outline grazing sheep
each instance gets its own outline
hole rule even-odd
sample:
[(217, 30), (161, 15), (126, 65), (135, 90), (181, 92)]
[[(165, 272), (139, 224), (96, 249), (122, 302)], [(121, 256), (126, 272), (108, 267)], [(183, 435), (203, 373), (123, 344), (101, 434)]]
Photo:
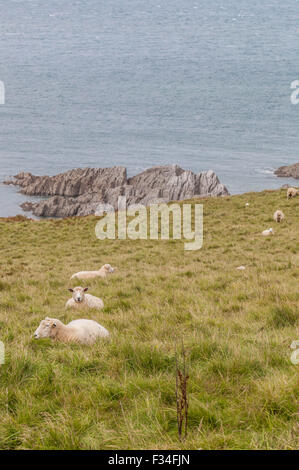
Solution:
[(251, 204), (247, 202), (245, 205), (245, 207), (247, 207)]
[(289, 199), (293, 197), (294, 197), (299, 194), (299, 190), (296, 189), (292, 187), (290, 188), (288, 188), (287, 191), (287, 199)]
[(110, 264), (105, 264), (97, 271), (84, 271), (78, 272), (72, 275), (71, 279), (75, 278), (75, 277), (79, 279), (89, 279), (99, 277), (104, 278), (111, 274), (115, 271), (116, 268), (112, 268)]
[(236, 269), (241, 271), (246, 269), (246, 267), (242, 265), (236, 268)]
[(103, 303), (102, 299), (101, 299), (90, 294), (85, 294), (85, 293), (88, 289), (89, 288), (84, 288), (79, 286), (77, 287), (68, 289), (72, 294), (72, 298), (67, 301), (66, 304), (66, 308), (70, 307), (74, 307), (77, 308), (81, 306), (87, 306), (91, 308), (96, 308), (100, 309), (104, 307), (104, 303)]
[(285, 217), (282, 211), (281, 210), (277, 210), (274, 214), (273, 219), (274, 217), (274, 222), (275, 220), (278, 224), (279, 223), (283, 221)]
[(270, 228), (268, 229), (263, 231), (262, 234), (264, 236), (274, 235), (274, 232), (272, 228)]
[(109, 333), (103, 326), (92, 320), (84, 319), (80, 319), (72, 321), (65, 326), (60, 320), (46, 317), (40, 324), (33, 335), (35, 339), (44, 338), (48, 337), (58, 341), (67, 343), (72, 342), (89, 345), (93, 344), (99, 338), (108, 337)]

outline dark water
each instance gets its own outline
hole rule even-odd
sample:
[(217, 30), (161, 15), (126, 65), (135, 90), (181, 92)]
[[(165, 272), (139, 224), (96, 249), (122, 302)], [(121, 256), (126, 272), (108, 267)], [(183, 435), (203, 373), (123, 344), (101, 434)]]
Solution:
[[(74, 167), (125, 165), (131, 175), (153, 165), (174, 163), (195, 171), (214, 169), (232, 193), (278, 187), (287, 181), (272, 176), (273, 168), (299, 161), (299, 107), (290, 103), (290, 83), (299, 78), (298, 46), (299, 34), (299, 2), (294, 0), (277, 1), (273, 0), (183, 0), (11, 0), (2, 5), (0, 19), (0, 79), (6, 86), (6, 104), (0, 106), (0, 179), (24, 170), (39, 174), (54, 174)], [(12, 187), (0, 186), (0, 216), (11, 215), (21, 212), (18, 205), (23, 199)]]

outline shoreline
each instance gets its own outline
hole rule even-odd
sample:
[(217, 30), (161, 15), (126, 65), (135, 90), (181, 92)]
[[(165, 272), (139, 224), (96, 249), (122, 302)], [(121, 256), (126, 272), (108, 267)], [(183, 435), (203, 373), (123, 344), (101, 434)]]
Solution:
[[(77, 215), (64, 217), (41, 217), (27, 216), (23, 214), (19, 213), (11, 216), (0, 216), (0, 222), (27, 222), (52, 221), (75, 220), (85, 219), (94, 217), (97, 218), (98, 216), (94, 214), (81, 215)], [(286, 190), (287, 188), (293, 186), (285, 184), (278, 188), (264, 189), (260, 191), (250, 191), (242, 193), (235, 194), (231, 194), (224, 196), (219, 197), (213, 199), (223, 199), (227, 200), (246, 196), (253, 197), (259, 194), (266, 193), (274, 193)], [(203, 196), (201, 197), (195, 197), (188, 199), (182, 200), (178, 200), (169, 201), (168, 205), (174, 203), (183, 204), (192, 201), (192, 202), (205, 200), (209, 200), (212, 198), (209, 196)]]
[[(12, 218), (19, 215), (36, 220), (47, 217), (48, 216), (41, 216), (31, 213), (29, 217), (27, 216), (28, 210), (23, 210), (22, 205), (33, 205), (50, 199), (52, 195), (32, 195), (30, 196), (22, 193), (22, 189), (12, 184), (14, 177), (4, 177), (5, 180), (11, 178), (10, 185), (9, 183), (10, 189), (7, 188), (8, 185), (0, 181), (0, 199), (6, 202), (0, 208), (0, 218)], [(277, 173), (280, 168), (287, 168), (295, 166), (292, 165), (281, 167), (276, 169), (264, 171), (260, 170), (256, 172), (256, 177), (253, 175), (249, 178), (242, 175), (244, 179), (244, 191), (231, 192), (232, 196), (260, 192), (266, 190), (277, 190), (286, 185), (291, 186), (296, 186), (296, 178), (284, 174), (278, 175)], [(68, 217), (58, 215), (57, 218), (61, 218)], [(156, 167), (149, 167), (145, 172), (149, 170)], [(57, 217), (50, 214), (49, 217)], [(230, 183), (228, 181), (228, 187), (230, 187)], [(132, 175), (129, 179), (134, 178)]]
[(229, 191), (219, 180), (216, 174), (211, 170), (195, 173), (190, 170), (185, 170), (177, 165), (153, 166), (152, 167), (132, 177), (128, 177), (126, 167), (119, 166), (104, 168), (77, 168), (52, 176), (40, 176), (22, 172), (16, 175), (10, 180), (3, 182), (6, 184), (20, 187), (20, 191), (24, 196), (48, 198), (37, 201), (26, 201), (20, 205), (23, 210), (39, 217), (63, 217), (94, 214), (101, 205), (109, 206), (108, 211), (118, 209), (120, 198), (127, 208), (137, 203), (146, 206), (157, 201), (165, 203), (193, 198), (195, 196), (207, 196), (216, 197), (229, 195)]

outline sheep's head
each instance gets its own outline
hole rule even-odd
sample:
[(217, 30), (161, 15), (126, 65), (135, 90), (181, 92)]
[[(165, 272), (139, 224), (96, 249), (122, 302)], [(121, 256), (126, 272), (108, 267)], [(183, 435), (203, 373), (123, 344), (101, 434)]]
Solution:
[(113, 273), (116, 268), (114, 268), (109, 264), (105, 264), (103, 267), (106, 272), (109, 273)]
[(78, 303), (82, 303), (84, 299), (84, 294), (88, 289), (87, 287), (85, 288), (79, 286), (74, 288), (70, 288), (68, 289), (71, 293), (72, 291), (72, 296), (75, 302)]
[(283, 215), (282, 211), (278, 210), (276, 213), (276, 218), (278, 222), (282, 220), (284, 217), (284, 213)]
[(50, 337), (51, 338), (55, 338), (55, 337), (57, 333), (57, 326), (59, 322), (60, 324), (59, 320), (47, 317), (43, 320), (42, 320), (39, 326), (36, 330), (33, 335), (35, 339)]

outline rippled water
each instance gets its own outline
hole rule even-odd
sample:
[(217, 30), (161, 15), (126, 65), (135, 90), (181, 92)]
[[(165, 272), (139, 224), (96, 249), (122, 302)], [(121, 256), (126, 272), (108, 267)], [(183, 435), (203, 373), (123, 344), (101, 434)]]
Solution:
[[(54, 174), (74, 167), (125, 165), (131, 175), (153, 165), (174, 163), (195, 171), (213, 168), (232, 193), (278, 187), (287, 181), (275, 177), (272, 172), (278, 166), (298, 161), (299, 135), (298, 125), (299, 107), (290, 103), (290, 83), (299, 78), (298, 52), (299, 26), (299, 2), (294, 0), (279, 2), (272, 0), (205, 0), (58, 0), (10, 0), (0, 12), (0, 78), (6, 85), (6, 104), (0, 106), (0, 181), (22, 170), (40, 174)], [(0, 185), (0, 216), (20, 214), (19, 203), (24, 199), (14, 188)]]

